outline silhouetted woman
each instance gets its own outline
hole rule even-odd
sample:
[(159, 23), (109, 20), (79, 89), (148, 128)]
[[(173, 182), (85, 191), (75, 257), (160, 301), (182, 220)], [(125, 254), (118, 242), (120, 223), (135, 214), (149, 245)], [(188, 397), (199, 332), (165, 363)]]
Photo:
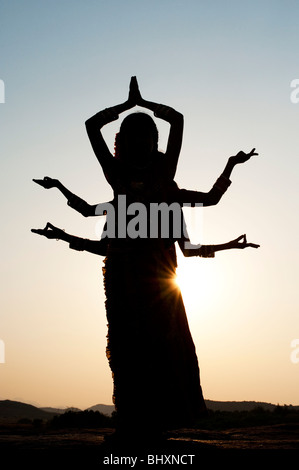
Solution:
[[(109, 328), (107, 353), (114, 380), (114, 400), (119, 420), (119, 429), (123, 434), (149, 431), (151, 433), (172, 427), (190, 425), (206, 410), (201, 390), (197, 357), (190, 331), (181, 294), (174, 280), (176, 265), (176, 258), (174, 240), (170, 235), (169, 239), (157, 238), (133, 239), (129, 237), (110, 239), (104, 270), (107, 316)], [(230, 184), (230, 174), (235, 164), (248, 160), (254, 154), (254, 150), (247, 155), (242, 152), (230, 158), (223, 173), (209, 192), (179, 190), (173, 181), (181, 148), (183, 128), (183, 118), (181, 114), (169, 107), (144, 100), (141, 96), (135, 79), (133, 77), (128, 100), (124, 103), (99, 113), (86, 122), (86, 128), (95, 154), (114, 193), (114, 201), (121, 195), (126, 195), (128, 205), (137, 201), (142, 203), (149, 209), (150, 203), (173, 202), (212, 205), (218, 202)], [(149, 115), (142, 113), (129, 114), (123, 121), (115, 142), (115, 157), (111, 155), (99, 129), (135, 105), (145, 107), (170, 124), (170, 130), (165, 155), (158, 150), (158, 133), (154, 122)], [(208, 248), (204, 255), (213, 257), (213, 248)]]
[[(108, 327), (107, 355), (112, 372), (114, 385), (113, 399), (116, 407), (118, 420), (117, 431), (123, 437), (142, 435), (154, 435), (170, 428), (190, 425), (206, 410), (200, 384), (198, 363), (194, 344), (190, 332), (181, 294), (174, 280), (176, 265), (175, 241), (186, 242), (184, 233), (179, 239), (170, 233), (168, 238), (163, 238), (160, 233), (157, 238), (133, 238), (126, 236), (97, 241), (84, 240), (71, 236), (48, 223), (46, 229), (34, 231), (49, 238), (60, 238), (71, 243), (71, 247), (106, 255), (104, 273)], [(173, 181), (182, 142), (183, 122), (182, 115), (171, 108), (143, 100), (138, 89), (137, 82), (133, 77), (128, 100), (123, 104), (97, 114), (86, 122), (87, 131), (94, 151), (113, 190), (117, 222), (131, 203), (142, 202), (149, 212), (151, 203), (171, 202), (212, 205), (218, 202), (230, 184), (229, 177), (234, 166), (247, 160), (255, 154), (253, 149), (248, 155), (241, 151), (235, 157), (230, 157), (223, 173), (208, 193), (180, 190)], [(117, 118), (119, 113), (127, 110), (138, 104), (145, 107), (170, 123), (170, 132), (165, 154), (158, 151), (158, 133), (154, 122), (148, 114), (134, 113), (125, 118), (116, 137), (114, 158), (110, 153), (100, 131), (102, 126)], [(221, 249), (240, 248), (257, 245), (247, 244), (246, 237), (242, 236), (226, 244), (186, 251), (184, 255), (214, 256), (214, 252)], [(60, 186), (74, 208), (89, 215), (93, 212), (77, 196), (67, 195), (66, 188)], [(121, 208), (116, 204), (119, 196), (126, 196), (126, 207)]]

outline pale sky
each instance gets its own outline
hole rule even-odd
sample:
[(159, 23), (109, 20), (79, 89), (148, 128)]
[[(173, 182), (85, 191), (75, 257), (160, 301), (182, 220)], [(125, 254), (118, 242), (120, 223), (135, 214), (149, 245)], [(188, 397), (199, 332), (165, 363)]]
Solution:
[[(299, 405), (299, 357), (290, 344), (299, 337), (298, 252), (296, 242), (298, 234), (299, 104), (291, 101), (291, 81), (299, 78), (297, 47), (299, 40), (299, 1), (272, 1), (126, 0), (97, 0), (32, 1), (2, 0), (0, 4), (0, 77), (5, 85), (5, 103), (0, 103), (1, 137), (1, 198), (2, 228), (0, 341), (5, 347), (5, 362), (0, 364), (0, 399), (18, 400), (43, 406), (74, 406), (85, 408), (97, 403), (112, 404), (112, 379), (105, 353), (107, 332), (101, 269), (103, 258), (70, 250), (67, 244), (32, 234), (30, 228), (41, 228), (49, 221), (75, 235), (96, 239), (103, 222), (100, 218), (85, 219), (68, 207), (64, 198), (56, 189), (46, 190), (33, 183), (31, 178), (56, 177), (71, 190), (93, 204), (111, 199), (112, 192), (93, 153), (84, 126), (85, 120), (102, 109), (125, 101), (131, 76), (136, 74), (143, 98), (174, 107), (185, 116), (184, 139), (176, 179), (180, 187), (208, 191), (222, 171), (229, 156), (255, 147), (260, 155), (233, 170), (231, 186), (217, 207), (207, 208), (201, 214), (204, 230), (197, 230), (195, 213), (188, 215), (188, 227), (195, 242), (222, 244), (246, 232), (248, 240), (261, 245), (259, 249), (236, 250), (218, 253), (214, 259), (179, 259), (179, 269), (190, 279), (191, 289), (183, 290), (187, 314), (200, 365), (202, 386), (205, 398), (215, 400), (250, 400)], [(108, 144), (113, 151), (114, 136), (124, 116), (103, 130)], [(160, 149), (165, 149), (169, 128), (160, 120), (156, 120), (160, 133)]]

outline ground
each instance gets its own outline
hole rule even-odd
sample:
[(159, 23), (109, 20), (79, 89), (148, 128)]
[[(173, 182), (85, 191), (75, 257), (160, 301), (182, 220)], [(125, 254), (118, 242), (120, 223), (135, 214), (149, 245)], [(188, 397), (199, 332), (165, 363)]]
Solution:
[[(187, 464), (197, 469), (202, 461), (222, 463), (228, 457), (231, 463), (240, 459), (245, 462), (252, 460), (255, 463), (265, 457), (269, 465), (271, 459), (276, 462), (283, 456), (283, 463), (293, 463), (299, 450), (299, 422), (274, 425), (264, 425), (222, 430), (182, 429), (168, 433), (164, 441), (158, 445), (142, 448), (136, 447), (136, 441), (132, 440), (122, 447), (108, 442), (105, 438), (113, 433), (113, 429), (109, 428), (95, 429), (40, 429), (25, 425), (0, 426), (0, 455), (9, 459), (10, 464), (14, 462), (30, 462), (31, 469), (35, 464), (40, 468), (43, 462), (48, 464), (55, 463), (55, 469), (65, 468), (65, 462), (76, 468), (75, 463), (80, 468), (104, 468), (121, 465), (125, 468), (133, 468), (133, 462), (129, 462), (128, 457), (137, 456), (135, 466), (139, 468), (156, 465), (176, 465), (178, 460), (182, 459), (181, 464)], [(204, 469), (207, 465), (199, 466)]]

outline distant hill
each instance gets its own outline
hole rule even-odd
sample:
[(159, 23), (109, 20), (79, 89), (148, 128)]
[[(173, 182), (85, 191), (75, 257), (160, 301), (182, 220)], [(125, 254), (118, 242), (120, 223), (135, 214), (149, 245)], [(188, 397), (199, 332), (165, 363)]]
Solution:
[[(113, 405), (110, 405), (98, 404), (93, 406), (86, 409), (87, 411), (91, 410), (92, 411), (99, 411), (99, 412), (108, 416), (111, 416), (115, 408)], [(57, 415), (62, 414), (69, 411), (79, 412), (80, 411), (85, 411), (78, 408), (71, 407), (64, 409), (48, 407), (44, 407), (40, 409), (48, 412), (53, 413)]]
[(78, 408), (73, 407), (63, 408), (59, 409), (61, 408), (45, 407), (41, 407), (43, 408), (38, 408), (49, 413), (57, 415), (62, 414), (66, 412), (72, 411), (75, 412), (83, 411)]
[[(277, 405), (272, 404), (264, 402), (246, 401), (221, 401), (205, 400), (208, 409), (215, 411), (226, 411), (230, 412), (237, 411), (250, 411), (258, 407), (260, 407), (268, 411), (273, 411)], [(115, 408), (113, 405), (109, 405), (98, 404), (87, 409), (89, 410), (98, 411), (109, 416), (111, 416)], [(291, 408), (299, 410), (299, 406), (294, 406)]]
[[(0, 400), (0, 422), (16, 422), (22, 419), (28, 419), (32, 420), (39, 419), (46, 421), (50, 420), (55, 416), (60, 415), (68, 411), (82, 411), (77, 408), (58, 409), (60, 408), (38, 408), (38, 407), (20, 402), (7, 400)], [(277, 405), (263, 402), (247, 401), (238, 402), (236, 401), (221, 401), (205, 400), (208, 408), (213, 411), (225, 411), (229, 412), (238, 411), (250, 411), (258, 407), (262, 408), (268, 411), (273, 411)], [(110, 417), (115, 409), (113, 405), (96, 404), (86, 410), (98, 411)], [(287, 405), (294, 410), (299, 410), (299, 406)]]
[(221, 401), (205, 400), (207, 408), (213, 411), (226, 411), (230, 412), (237, 411), (250, 411), (258, 407), (261, 407), (267, 410), (271, 411), (277, 406), (269, 403), (250, 401), (243, 401), (239, 402), (235, 401)]
[[(0, 400), (0, 422), (16, 422), (22, 419), (27, 419), (31, 420), (40, 419), (46, 421), (51, 420), (55, 416), (63, 414), (69, 411), (79, 412), (82, 411), (81, 409), (72, 407), (63, 409), (58, 408), (48, 407), (38, 408), (38, 407), (20, 402), (8, 400)], [(111, 416), (115, 408), (113, 405), (105, 405), (99, 404), (88, 408), (88, 410), (97, 411), (106, 415)]]
[(95, 405), (87, 409), (90, 410), (95, 411), (99, 411), (99, 412), (108, 416), (111, 416), (115, 408), (113, 405), (109, 405), (97, 404), (99, 405)]
[(22, 419), (28, 419), (32, 420), (37, 419), (48, 420), (52, 419), (55, 414), (47, 412), (32, 405), (27, 404), (19, 402), (7, 400), (0, 400), (0, 417), (1, 421), (9, 421), (13, 422)]

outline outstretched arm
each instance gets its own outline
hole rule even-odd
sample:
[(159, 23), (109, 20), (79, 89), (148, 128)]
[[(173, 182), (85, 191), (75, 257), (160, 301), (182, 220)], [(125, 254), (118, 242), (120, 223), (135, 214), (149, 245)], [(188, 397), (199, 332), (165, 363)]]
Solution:
[(50, 178), (46, 176), (43, 180), (39, 179), (33, 179), (34, 182), (47, 189), (54, 188), (54, 187), (60, 190), (61, 193), (65, 196), (68, 201), (68, 205), (86, 217), (91, 216), (95, 216), (96, 209), (97, 205), (91, 205), (67, 189), (59, 180)]
[(229, 242), (223, 244), (213, 245), (199, 245), (201, 246), (192, 245), (188, 239), (184, 238), (178, 240), (182, 253), (187, 257), (197, 256), (204, 257), (215, 257), (215, 252), (220, 251), (231, 249), (243, 249), (249, 247), (255, 248), (259, 248), (261, 246), (259, 245), (247, 242), (246, 233)]
[(47, 237), (45, 238), (51, 239), (62, 240), (68, 243), (70, 248), (79, 251), (87, 251), (94, 254), (105, 256), (107, 251), (108, 238), (104, 238), (100, 240), (93, 240), (85, 239), (71, 235), (67, 233), (63, 230), (56, 227), (48, 222), (44, 229), (31, 229), (32, 232)]
[(210, 206), (215, 205), (219, 202), (223, 195), (231, 184), (230, 178), (232, 171), (237, 164), (243, 163), (247, 161), (253, 156), (257, 155), (259, 154), (255, 152), (255, 148), (248, 153), (241, 151), (234, 156), (229, 157), (228, 161), (221, 175), (217, 180), (210, 191), (205, 193), (203, 192), (187, 190), (183, 189), (179, 190), (178, 200), (182, 204), (191, 204), (192, 207), (196, 204), (201, 204), (204, 206)]
[(172, 108), (168, 106), (160, 104), (143, 99), (140, 93), (136, 77), (132, 77), (130, 87), (131, 99), (136, 102), (136, 104), (152, 111), (156, 117), (160, 118), (166, 121), (170, 124), (170, 131), (165, 156), (165, 162), (167, 173), (171, 181), (174, 178), (176, 171), (179, 156), (182, 144), (184, 120), (183, 115)]

